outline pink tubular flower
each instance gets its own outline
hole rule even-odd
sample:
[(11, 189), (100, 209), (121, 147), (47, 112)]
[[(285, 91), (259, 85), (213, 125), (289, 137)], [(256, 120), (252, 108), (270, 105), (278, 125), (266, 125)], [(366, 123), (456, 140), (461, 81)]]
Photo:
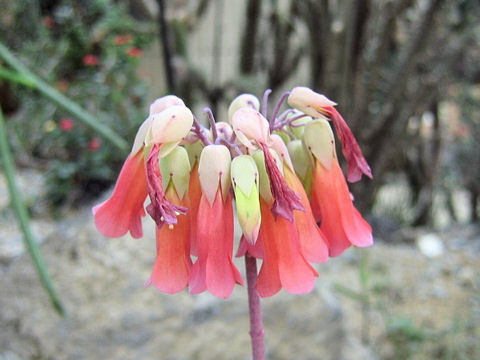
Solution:
[[(146, 285), (152, 284), (161, 291), (172, 294), (181, 291), (187, 286), (188, 282), (189, 274), (192, 263), (190, 257), (190, 249), (191, 213), (184, 215), (179, 215), (175, 226), (173, 225), (157, 227), (156, 234), (157, 254), (151, 276)], [(184, 208), (188, 207), (188, 179), (190, 172), (190, 166), (187, 153), (185, 149), (181, 147), (176, 147), (170, 154), (160, 160), (162, 169), (169, 175), (169, 179), (166, 186), (165, 194), (168, 201), (177, 206)]]
[(298, 196), (289, 188), (275, 163), (275, 159), (271, 154), (268, 145), (272, 141), (270, 137), (268, 122), (259, 112), (251, 108), (244, 107), (236, 111), (232, 118), (232, 123), (235, 132), (240, 141), (247, 147), (252, 148), (251, 139), (255, 141), (263, 152), (265, 160), (265, 167), (269, 177), (272, 195), (274, 199), (272, 210), (276, 217), (278, 214), (293, 223), (293, 210), (304, 210)]
[(305, 143), (314, 157), (314, 168), (312, 192), (312, 208), (321, 224), (320, 228), (327, 240), (330, 257), (338, 256), (352, 244), (359, 247), (365, 247), (373, 244), (372, 231), (371, 227), (363, 218), (353, 205), (351, 196), (344, 177), (335, 155), (334, 139), (329, 124), (324, 120), (316, 120), (306, 126), (304, 138)]
[(60, 129), (65, 132), (67, 132), (73, 129), (74, 125), (74, 121), (72, 119), (66, 118), (64, 118), (60, 120)]
[[(137, 133), (131, 152), (128, 156), (121, 170), (114, 189), (113, 193), (109, 199), (102, 203), (95, 206), (92, 210), (96, 227), (102, 235), (113, 238), (123, 236), (129, 231), (134, 238), (140, 238), (142, 234), (141, 218), (145, 213), (143, 205), (147, 195), (147, 180), (144, 162), (145, 152), (145, 148), (144, 143), (152, 125), (152, 119), (150, 115), (140, 127)], [(161, 111), (175, 103), (179, 103), (175, 99), (181, 100), (175, 97), (167, 97), (155, 101), (150, 110), (151, 116), (156, 110)]]
[(100, 233), (104, 236), (114, 238), (124, 236), (129, 230), (133, 238), (139, 238), (143, 235), (141, 223), (141, 217), (145, 215), (143, 207), (147, 192), (145, 173), (143, 161), (144, 151), (139, 151), (135, 154), (130, 154), (127, 158), (123, 166), (114, 189), (113, 193), (110, 198), (92, 209), (94, 216), (95, 224)]
[(193, 265), (189, 282), (190, 291), (193, 295), (207, 290), (217, 297), (228, 298), (231, 294), (235, 284), (243, 285), (242, 277), (232, 261), (234, 226), (232, 200), (229, 190), (230, 185), (229, 180), (230, 154), (227, 148), (221, 145), (209, 145), (203, 149), (199, 164), (199, 176), (202, 189), (202, 194), (198, 209), (197, 220), (197, 236), (196, 243), (198, 259)]
[(302, 245), (305, 258), (310, 261), (316, 263), (322, 263), (328, 260), (328, 255), (327, 240), (322, 232), (318, 227), (315, 221), (309, 202), (308, 197), (300, 181), (294, 173), (287, 167), (284, 169), (287, 184), (291, 187), (293, 191), (300, 195), (302, 205), (305, 209), (305, 211), (294, 211), (294, 218), (298, 231), (300, 241)]
[(269, 206), (265, 200), (260, 199), (262, 218), (262, 223), (260, 228), (259, 241), (262, 245), (264, 254), (262, 267), (261, 267), (256, 288), (261, 297), (267, 297), (272, 296), (283, 288), (288, 292), (296, 294), (301, 294), (310, 292), (314, 286), (315, 278), (319, 275), (312, 266), (308, 263), (303, 254), (296, 225), (281, 217), (274, 218)]
[(288, 99), (288, 103), (293, 107), (315, 118), (325, 118), (325, 115), (328, 115), (333, 124), (342, 145), (342, 151), (347, 161), (348, 182), (354, 182), (359, 181), (363, 173), (370, 178), (373, 178), (371, 170), (363, 155), (357, 142), (350, 129), (343, 118), (333, 106), (338, 105), (323, 95), (317, 93), (306, 87), (296, 87), (291, 92)]
[(92, 54), (88, 54), (83, 57), (83, 64), (87, 66), (95, 66), (99, 64), (99, 60), (97, 56)]

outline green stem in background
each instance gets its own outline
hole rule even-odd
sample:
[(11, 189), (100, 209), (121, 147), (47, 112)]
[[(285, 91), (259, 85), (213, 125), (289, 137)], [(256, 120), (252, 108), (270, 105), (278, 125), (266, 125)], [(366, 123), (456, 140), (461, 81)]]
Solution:
[(52, 281), (49, 275), (41, 252), (37, 244), (34, 240), (30, 225), (29, 217), (25, 206), (23, 202), (16, 183), (13, 162), (10, 150), (2, 111), (0, 110), (0, 153), (5, 175), (7, 182), (11, 199), (11, 203), (24, 236), (23, 237), (24, 243), (31, 257), (42, 284), (48, 294), (53, 306), (60, 315), (64, 316), (64, 310), (59, 298), (55, 292)]
[(36, 90), (61, 108), (69, 113), (77, 119), (87, 125), (121, 151), (127, 152), (129, 147), (126, 141), (110, 128), (100, 122), (93, 116), (80, 107), (78, 104), (72, 101), (45, 82), (33, 73), (25, 66), (0, 42), (0, 58), (13, 69), (19, 74), (17, 74), (7, 71), (4, 69), (0, 72), (0, 76), (7, 79), (29, 87)]

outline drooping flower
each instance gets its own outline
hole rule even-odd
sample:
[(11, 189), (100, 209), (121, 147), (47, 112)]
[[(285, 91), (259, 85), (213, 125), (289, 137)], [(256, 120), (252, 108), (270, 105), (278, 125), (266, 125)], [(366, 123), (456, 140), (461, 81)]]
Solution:
[(314, 286), (315, 278), (319, 275), (315, 270), (308, 262), (303, 254), (297, 228), (295, 224), (279, 216), (276, 219), (270, 210), (270, 205), (262, 197), (260, 201), (262, 217), (262, 223), (260, 228), (259, 241), (262, 245), (263, 249), (263, 262), (259, 274), (256, 289), (261, 297), (268, 297), (274, 295), (283, 288), (288, 292), (296, 294), (301, 294), (310, 292)]
[(94, 217), (95, 225), (101, 234), (107, 237), (120, 237), (124, 235), (128, 232), (135, 238), (139, 238), (143, 235), (141, 223), (141, 219), (145, 214), (143, 205), (147, 196), (147, 185), (144, 158), (146, 153), (144, 144), (146, 136), (150, 129), (152, 121), (151, 115), (164, 110), (173, 104), (178, 103), (179, 98), (167, 96), (159, 99), (153, 103), (150, 109), (150, 115), (139, 128), (133, 144), (132, 149), (125, 162), (121, 170), (111, 197), (102, 203), (95, 206), (92, 210)]
[(328, 115), (333, 123), (334, 127), (342, 145), (342, 151), (347, 161), (347, 170), (349, 182), (355, 182), (361, 179), (362, 174), (372, 178), (371, 170), (363, 155), (357, 142), (350, 129), (343, 118), (333, 106), (338, 105), (323, 95), (317, 93), (306, 87), (296, 87), (291, 92), (288, 99), (288, 103), (293, 107), (313, 117), (323, 119)]
[(274, 134), (271, 136), (272, 142), (272, 147), (280, 157), (282, 161), (284, 178), (288, 186), (300, 197), (300, 201), (305, 211), (294, 211), (294, 222), (297, 228), (304, 255), (307, 260), (318, 263), (325, 262), (328, 257), (328, 250), (326, 246), (326, 239), (316, 223), (310, 207), (309, 200), (305, 190), (301, 182), (296, 175), (295, 171), (286, 146), (280, 136)]
[[(251, 246), (247, 245), (246, 249), (252, 256), (261, 255), (263, 262), (260, 271), (256, 288), (261, 297), (268, 297), (273, 295), (283, 288), (287, 291), (293, 293), (307, 293), (313, 289), (315, 278), (319, 275), (308, 262), (305, 257), (299, 235), (299, 230), (295, 222), (291, 222), (281, 216), (275, 216), (270, 208), (273, 201), (273, 197), (266, 168), (265, 156), (261, 150), (253, 154), (259, 172), (260, 184), (260, 204), (262, 220), (257, 243), (263, 247), (261, 251)], [(278, 156), (274, 156), (276, 166), (282, 166)], [(293, 213), (300, 213), (299, 209)]]
[(177, 224), (177, 214), (185, 214), (186, 208), (173, 204), (166, 199), (162, 184), (162, 175), (159, 164), (158, 159), (165, 156), (176, 147), (183, 137), (187, 135), (193, 122), (193, 116), (190, 110), (186, 107), (182, 105), (173, 105), (158, 113), (151, 115), (151, 124), (145, 140), (146, 145), (151, 149), (146, 160), (146, 168), (147, 186), (149, 197), (151, 202), (146, 209), (149, 214), (154, 220), (159, 228), (165, 223), (170, 224)]
[[(156, 237), (157, 253), (151, 276), (146, 285), (151, 284), (161, 291), (171, 294), (176, 293), (184, 289), (188, 284), (189, 273), (192, 265), (190, 254), (190, 233), (191, 229), (190, 222), (190, 212), (185, 215), (179, 215), (177, 224), (156, 228)], [(165, 195), (168, 201), (177, 206), (186, 208), (189, 206), (188, 197), (188, 189), (190, 170), (190, 166), (188, 156), (186, 150), (182, 147), (177, 147), (165, 157), (160, 160), (160, 165), (162, 172), (167, 175), (163, 177), (163, 184), (165, 191)]]
[(336, 157), (333, 133), (327, 121), (320, 119), (307, 124), (303, 139), (306, 146), (313, 156), (315, 164), (313, 178), (311, 204), (317, 219), (321, 224), (320, 228), (327, 240), (329, 252), (329, 256), (334, 257), (339, 255), (351, 245), (362, 247), (373, 245), (372, 229), (354, 206), (344, 177)]
[(145, 214), (143, 206), (147, 193), (143, 153), (143, 151), (138, 151), (135, 153), (131, 153), (127, 158), (121, 170), (111, 197), (104, 202), (92, 208), (94, 216), (95, 224), (100, 233), (104, 236), (114, 238), (124, 236), (129, 230), (132, 237), (139, 238), (143, 236), (141, 219)]
[(268, 146), (271, 142), (269, 127), (268, 121), (257, 111), (253, 109), (244, 107), (236, 111), (232, 119), (232, 124), (238, 139), (248, 148), (256, 148), (252, 145), (251, 140), (255, 141), (259, 148), (263, 151), (265, 159), (265, 165), (270, 181), (271, 190), (274, 201), (272, 205), (272, 211), (276, 216), (280, 215), (289, 221), (293, 223), (293, 210), (304, 210), (299, 200), (299, 196), (291, 190), (286, 183), (283, 176), (277, 166)]
[(193, 264), (190, 276), (189, 285), (191, 294), (201, 293), (206, 290), (218, 297), (225, 298), (229, 297), (233, 290), (235, 283), (243, 285), (242, 277), (232, 260), (234, 227), (232, 201), (230, 193), (230, 169), (231, 161), (229, 149), (222, 145), (209, 145), (204, 148), (200, 158), (198, 170), (202, 193), (197, 216), (197, 261)]

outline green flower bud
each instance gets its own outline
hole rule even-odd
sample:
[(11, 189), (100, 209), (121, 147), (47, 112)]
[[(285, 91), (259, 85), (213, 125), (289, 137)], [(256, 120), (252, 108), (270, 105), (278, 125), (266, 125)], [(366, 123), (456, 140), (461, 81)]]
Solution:
[(312, 183), (312, 177), (313, 161), (312, 157), (306, 150), (301, 140), (295, 140), (288, 143), (287, 146), (290, 157), (292, 161), (295, 172), (299, 178), (303, 185), (308, 195), (311, 189)]
[(261, 217), (259, 196), (258, 181), (259, 175), (257, 167), (252, 157), (248, 155), (242, 155), (233, 159), (231, 166), (231, 178), (235, 195), (236, 202), (237, 216), (244, 235), (247, 241), (251, 244), (255, 244), (261, 224)]

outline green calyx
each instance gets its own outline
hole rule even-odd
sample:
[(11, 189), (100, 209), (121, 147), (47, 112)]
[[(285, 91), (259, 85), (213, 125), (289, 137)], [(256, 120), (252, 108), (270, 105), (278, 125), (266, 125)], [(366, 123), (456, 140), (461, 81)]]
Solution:
[(261, 221), (261, 217), (258, 185), (259, 173), (254, 159), (248, 155), (242, 155), (232, 159), (231, 170), (231, 178), (235, 195), (237, 212), (237, 216), (242, 229), (243, 234), (249, 243), (254, 244), (257, 239)]
[(303, 143), (308, 151), (324, 166), (328, 169), (331, 168), (333, 159), (336, 157), (335, 148), (334, 136), (328, 121), (320, 118), (309, 123), (305, 127), (305, 131), (303, 135)]
[(183, 199), (188, 190), (190, 175), (190, 170), (191, 170), (189, 158), (187, 152), (183, 147), (177, 146), (170, 151), (168, 155), (159, 160), (162, 176), (162, 180), (164, 189), (168, 188), (169, 184), (173, 184), (175, 190), (180, 199)]

